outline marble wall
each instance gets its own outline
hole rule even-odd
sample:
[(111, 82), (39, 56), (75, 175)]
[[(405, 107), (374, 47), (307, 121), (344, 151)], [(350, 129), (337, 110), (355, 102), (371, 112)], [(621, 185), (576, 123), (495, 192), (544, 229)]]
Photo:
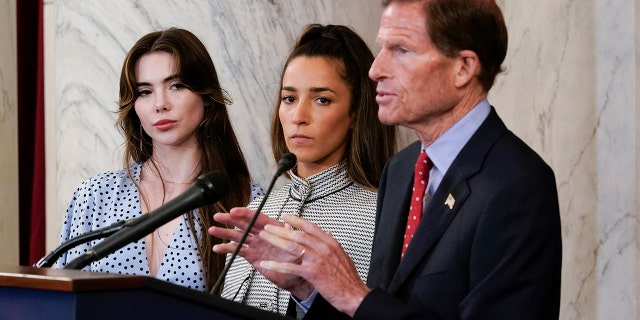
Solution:
[[(639, 21), (640, 0), (602, 0), (582, 1), (560, 0), (518, 1), (499, 0), (509, 27), (510, 43), (506, 62), (507, 72), (500, 76), (489, 98), (509, 127), (536, 150), (555, 170), (560, 199), (564, 250), (561, 319), (635, 319), (639, 317), (640, 272), (639, 175), (640, 102), (636, 94), (640, 88), (640, 38), (635, 27)], [(282, 61), (301, 27), (310, 22), (347, 24), (358, 31), (373, 47), (380, 11), (378, 1), (364, 0), (221, 0), (217, 1), (141, 0), (54, 0), (48, 17), (52, 30), (47, 43), (56, 47), (47, 68), (55, 74), (46, 80), (52, 96), (47, 105), (47, 149), (48, 249), (54, 249), (65, 207), (76, 185), (93, 173), (121, 167), (119, 146), (122, 141), (114, 126), (120, 67), (128, 48), (142, 35), (150, 31), (175, 26), (190, 29), (203, 40), (212, 55), (224, 87), (229, 91), (235, 102), (229, 109), (255, 179), (262, 184), (268, 183), (274, 167), (267, 138), (270, 113)], [(411, 133), (403, 132), (404, 143), (414, 139)]]
[(0, 201), (3, 205), (0, 211), (0, 260), (0, 264), (19, 264), (18, 245), (19, 236), (18, 229), (18, 167), (17, 114), (17, 76), (16, 13), (16, 0), (0, 0), (0, 140), (0, 189)]
[(563, 228), (564, 256), (563, 260), (562, 319), (638, 319), (639, 269), (638, 191), (639, 173), (638, 139), (640, 102), (636, 94), (640, 87), (638, 80), (639, 43), (637, 31), (639, 1), (505, 1), (503, 6), (510, 32), (509, 52), (506, 64), (509, 72), (499, 80), (491, 98), (509, 126), (543, 156), (555, 170), (560, 199)]

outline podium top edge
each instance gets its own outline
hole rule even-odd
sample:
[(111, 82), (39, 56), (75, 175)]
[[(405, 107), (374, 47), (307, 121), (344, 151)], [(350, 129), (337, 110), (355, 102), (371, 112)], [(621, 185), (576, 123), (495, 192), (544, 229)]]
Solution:
[(126, 275), (92, 272), (77, 270), (68, 270), (48, 268), (39, 268), (23, 266), (8, 266), (4, 265), (0, 267), (0, 286), (7, 286), (43, 289), (61, 291), (98, 291), (108, 289), (127, 289), (144, 287), (149, 277), (136, 275)]

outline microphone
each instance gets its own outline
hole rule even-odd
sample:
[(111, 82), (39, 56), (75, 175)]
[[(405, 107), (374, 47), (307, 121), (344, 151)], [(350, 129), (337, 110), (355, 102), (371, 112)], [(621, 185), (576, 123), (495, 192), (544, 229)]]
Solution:
[(229, 182), (226, 176), (218, 171), (214, 171), (200, 176), (182, 193), (155, 210), (141, 216), (140, 218), (133, 221), (130, 227), (119, 231), (94, 246), (89, 250), (66, 265), (63, 269), (81, 269), (92, 262), (100, 259), (115, 251), (131, 242), (139, 240), (159, 227), (165, 224), (186, 212), (202, 206), (214, 203), (217, 201), (229, 191)]
[(218, 292), (226, 275), (238, 253), (242, 246), (245, 242), (247, 237), (256, 221), (262, 208), (271, 192), (277, 178), (284, 172), (294, 167), (297, 161), (297, 159), (295, 155), (291, 153), (284, 153), (278, 162), (277, 168), (264, 197), (255, 211), (247, 227), (238, 243), (236, 248), (230, 257), (228, 262), (225, 266), (211, 290), (210, 293), (212, 295)]

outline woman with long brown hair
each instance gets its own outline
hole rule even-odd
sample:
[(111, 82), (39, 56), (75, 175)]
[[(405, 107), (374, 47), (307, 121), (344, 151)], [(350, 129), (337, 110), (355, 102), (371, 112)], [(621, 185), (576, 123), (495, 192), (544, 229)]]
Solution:
[[(213, 214), (234, 207), (247, 205), (252, 198), (263, 193), (262, 187), (252, 184), (249, 171), (230, 122), (226, 108), (231, 101), (226, 92), (221, 88), (213, 62), (203, 43), (192, 33), (183, 29), (171, 28), (167, 30), (149, 33), (137, 41), (126, 56), (120, 78), (120, 94), (117, 126), (124, 136), (124, 169), (99, 174), (84, 181), (75, 192), (67, 210), (61, 237), (62, 241), (121, 220), (126, 220), (151, 212), (184, 191), (200, 175), (214, 170), (224, 173), (230, 180), (230, 191), (214, 204), (187, 212), (138, 241), (130, 244), (85, 268), (93, 271), (147, 275), (198, 290), (209, 290), (224, 267), (224, 257), (212, 253), (211, 247), (222, 240), (207, 235), (206, 228), (215, 224), (212, 218)], [(58, 267), (63, 266), (99, 241), (98, 240), (72, 249), (58, 261)]]

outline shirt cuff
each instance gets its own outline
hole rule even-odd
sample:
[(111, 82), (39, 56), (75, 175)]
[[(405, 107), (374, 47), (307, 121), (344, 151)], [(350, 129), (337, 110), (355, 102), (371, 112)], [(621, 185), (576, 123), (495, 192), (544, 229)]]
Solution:
[(317, 296), (318, 292), (317, 290), (314, 290), (309, 296), (307, 299), (301, 301), (292, 295), (291, 296), (291, 297), (298, 306), (306, 313), (309, 309)]

